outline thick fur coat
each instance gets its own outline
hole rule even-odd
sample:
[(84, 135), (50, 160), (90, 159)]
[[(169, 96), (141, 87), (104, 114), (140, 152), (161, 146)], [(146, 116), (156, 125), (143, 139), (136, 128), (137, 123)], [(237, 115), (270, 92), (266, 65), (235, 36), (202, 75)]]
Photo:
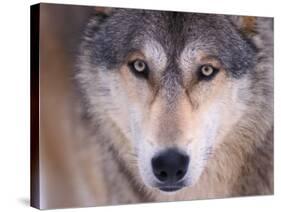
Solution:
[[(273, 22), (271, 18), (248, 17), (120, 9), (107, 11), (92, 18), (86, 28), (81, 46), (74, 78), (80, 120), (77, 124), (79, 138), (76, 145), (79, 153), (73, 156), (77, 158), (80, 173), (91, 197), (94, 205), (121, 204), (145, 202), (185, 200), (273, 194)], [(175, 147), (185, 152), (190, 158), (189, 166), (186, 175), (183, 179), (183, 187), (175, 192), (163, 192), (156, 182), (151, 166), (151, 159), (160, 152), (170, 147)], [(210, 64), (218, 73), (212, 78), (198, 78), (197, 69), (203, 64)], [(148, 68), (146, 74), (132, 73), (131, 62), (137, 59), (145, 62)]]

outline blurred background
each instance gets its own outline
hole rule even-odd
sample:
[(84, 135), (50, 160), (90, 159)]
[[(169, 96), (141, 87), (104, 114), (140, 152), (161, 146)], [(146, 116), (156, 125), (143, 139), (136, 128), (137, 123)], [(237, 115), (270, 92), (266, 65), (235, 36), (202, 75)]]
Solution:
[(78, 168), (75, 164), (75, 157), (71, 157), (73, 152), (73, 147), (77, 144), (79, 139), (76, 133), (74, 112), (73, 89), (71, 82), (71, 78), (76, 58), (77, 51), (84, 27), (93, 13), (101, 8), (88, 7), (68, 5), (44, 4), (40, 4), (40, 77), (40, 141), (40, 166), (40, 207), (43, 208), (49, 207), (53, 208), (60, 207), (77, 207), (85, 205), (93, 205), (93, 199), (86, 191), (86, 186), (83, 187), (83, 180), (76, 174), (80, 171), (74, 171)]

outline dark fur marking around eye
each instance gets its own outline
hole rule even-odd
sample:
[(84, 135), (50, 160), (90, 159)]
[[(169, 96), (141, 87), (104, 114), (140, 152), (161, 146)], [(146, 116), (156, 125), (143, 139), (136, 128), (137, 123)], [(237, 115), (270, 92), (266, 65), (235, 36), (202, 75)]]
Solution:
[[(219, 71), (219, 69), (212, 66), (213, 65), (207, 64), (203, 64), (205, 65), (201, 65), (198, 69), (197, 74), (199, 82), (200, 81), (202, 80), (207, 81), (211, 80), (216, 76)], [(208, 76), (203, 74), (202, 69), (206, 68), (205, 67), (211, 68), (212, 69), (212, 73), (209, 75)]]
[[(148, 79), (149, 70), (148, 65), (142, 60), (137, 60), (139, 59), (132, 61), (128, 63), (128, 65), (132, 73), (137, 77), (141, 78)], [(136, 70), (135, 64), (136, 62), (143, 63), (145, 66), (143, 70), (142, 71)]]

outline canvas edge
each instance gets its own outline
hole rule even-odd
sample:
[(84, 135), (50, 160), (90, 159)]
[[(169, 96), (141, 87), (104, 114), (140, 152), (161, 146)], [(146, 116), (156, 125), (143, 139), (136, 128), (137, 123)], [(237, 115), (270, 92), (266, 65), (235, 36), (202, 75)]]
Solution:
[(39, 41), (40, 19), (40, 4), (30, 5), (30, 89), (30, 106), (31, 104), (30, 111), (30, 157), (30, 206), (40, 209), (40, 187), (39, 164)]

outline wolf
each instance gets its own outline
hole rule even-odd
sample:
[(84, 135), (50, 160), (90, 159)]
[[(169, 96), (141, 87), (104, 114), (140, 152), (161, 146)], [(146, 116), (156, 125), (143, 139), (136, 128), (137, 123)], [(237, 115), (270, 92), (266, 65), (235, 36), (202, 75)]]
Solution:
[(81, 43), (74, 75), (75, 90), (77, 98), (81, 128), (85, 130), (80, 164), (81, 172), (85, 173), (85, 180), (93, 196), (94, 205), (122, 204), (146, 202), (188, 200), (212, 198), (222, 198), (240, 196), (273, 194), (273, 18), (258, 17), (145, 10), (119, 8), (96, 12), (87, 25)]

